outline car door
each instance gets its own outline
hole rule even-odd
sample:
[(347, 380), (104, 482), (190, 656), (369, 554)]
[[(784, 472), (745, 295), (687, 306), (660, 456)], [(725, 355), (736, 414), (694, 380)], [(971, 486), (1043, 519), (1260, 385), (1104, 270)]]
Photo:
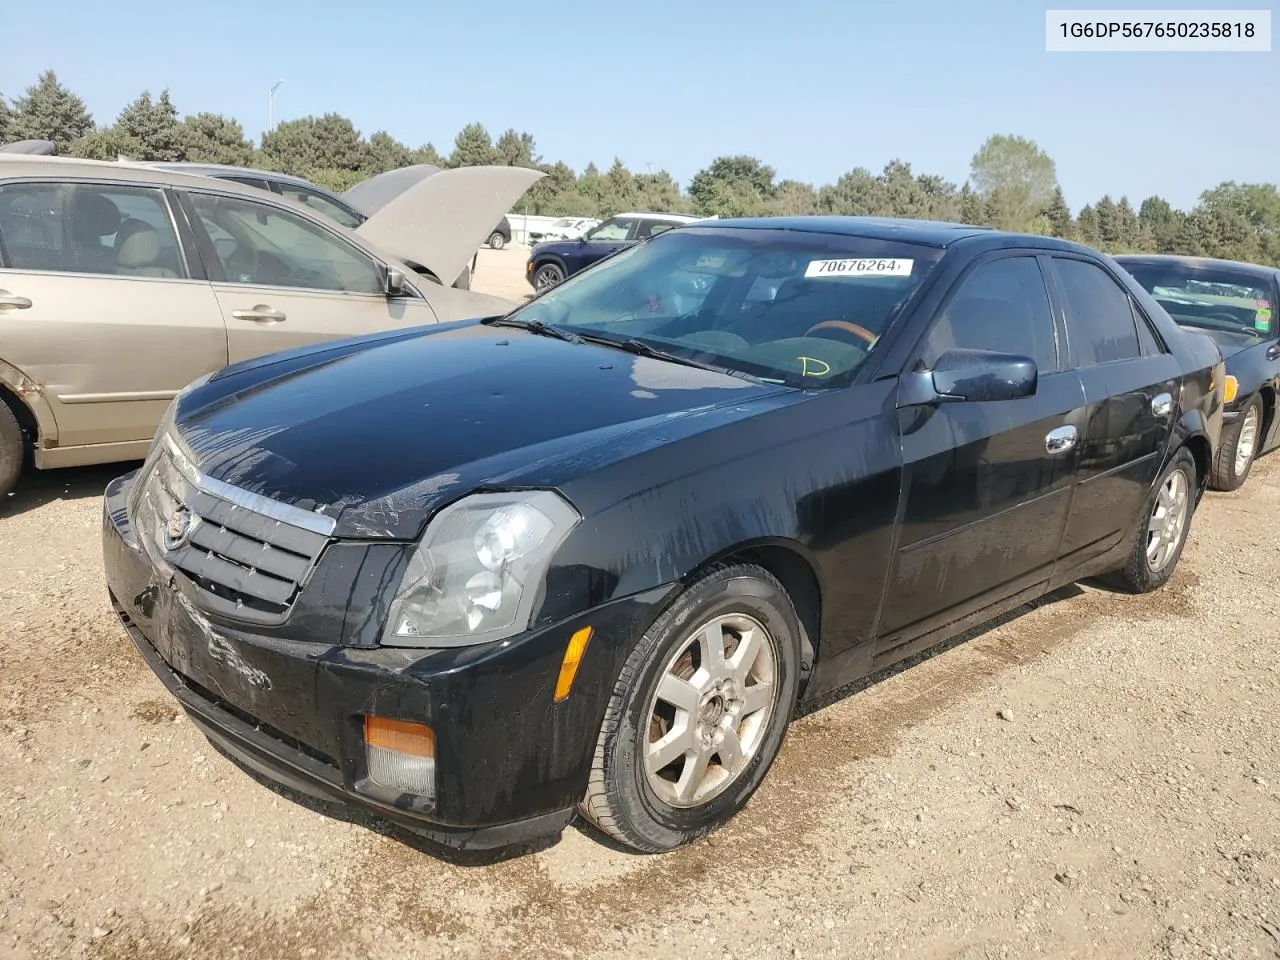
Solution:
[(408, 287), (400, 296), (387, 296), (384, 266), (365, 250), (319, 222), (274, 202), (212, 192), (188, 191), (185, 198), (208, 264), (213, 290), (227, 326), (227, 343), (230, 363), (311, 343), (436, 322), (436, 316), (427, 301)]
[[(170, 195), (156, 185), (102, 182), (53, 182), (45, 180), (0, 183), (0, 357), (36, 383), (49, 405), (58, 429), (42, 452), (52, 460), (64, 459), (64, 448), (106, 444), (137, 444), (149, 441), (169, 402), (184, 385), (227, 362), (227, 339), (221, 313), (195, 252), (182, 246)], [(121, 450), (122, 458), (136, 451)]]
[(995, 402), (949, 402), (900, 410), (903, 475), (899, 531), (880, 629), (880, 657), (922, 635), (1018, 592), (1040, 590), (1051, 575), (1068, 510), (1076, 469), (1076, 440), (1082, 427), (1084, 394), (1076, 374), (1061, 369), (1057, 346), (1060, 332), (1053, 318), (1040, 263), (1034, 254), (1013, 254), (982, 260), (968, 270), (950, 292), (909, 369), (930, 369), (943, 354), (954, 349), (986, 350), (1031, 357), (1038, 366), (1038, 384), (1033, 397)]
[(1149, 322), (1121, 282), (1099, 263), (1085, 258), (1056, 253), (1050, 260), (1055, 298), (1062, 315), (1069, 361), (1083, 384), (1087, 406), (1081, 441), (1078, 482), (1063, 542), (1061, 569), (1066, 572), (1115, 546), (1122, 538), (1131, 535), (1163, 461), (1180, 395), (1180, 365), (1157, 338)]

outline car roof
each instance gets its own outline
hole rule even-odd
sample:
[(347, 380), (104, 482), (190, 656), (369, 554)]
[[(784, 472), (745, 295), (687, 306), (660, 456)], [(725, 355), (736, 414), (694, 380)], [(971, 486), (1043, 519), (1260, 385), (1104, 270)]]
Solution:
[(1245, 262), (1203, 257), (1147, 254), (1126, 254), (1113, 257), (1120, 265), (1131, 264), (1177, 265), (1195, 269), (1230, 269), (1242, 274), (1261, 279), (1269, 279), (1277, 272), (1277, 268)]
[[(1016, 238), (1032, 241), (1039, 246), (1051, 238), (998, 231), (991, 228), (957, 223), (896, 218), (841, 216), (800, 216), (794, 217), (733, 218), (698, 223), (699, 227), (718, 228), (787, 230), (916, 243), (931, 246), (943, 247), (973, 236)], [(1051, 245), (1073, 246), (1062, 241)]]
[(153, 162), (129, 161), (127, 162), (150, 168), (205, 176), (222, 177), (231, 175), (251, 177), (313, 187), (316, 186), (304, 178), (279, 172), (229, 165), (186, 161), (172, 162)]
[[(0, 178), (22, 177), (80, 179), (125, 182), (156, 183), (193, 188), (210, 188), (209, 177), (191, 173), (186, 173), (138, 163), (103, 161), (51, 156), (40, 156), (0, 153)], [(219, 191), (260, 199), (263, 195), (261, 189), (225, 180), (219, 180), (217, 187)]]
[[(687, 223), (695, 222), (704, 219), (696, 216), (655, 212), (626, 212), (613, 215), (610, 219), (623, 217), (645, 219), (659, 219)], [(595, 218), (583, 218), (572, 219), (593, 219)]]

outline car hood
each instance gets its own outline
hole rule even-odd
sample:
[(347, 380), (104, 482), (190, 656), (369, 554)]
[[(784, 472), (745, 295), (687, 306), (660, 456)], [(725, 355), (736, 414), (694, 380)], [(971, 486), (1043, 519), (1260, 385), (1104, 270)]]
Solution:
[(564, 255), (590, 248), (591, 240), (582, 241), (576, 237), (572, 239), (552, 239), (535, 244), (531, 250), (530, 257), (547, 253)]
[(1180, 325), (1181, 329), (1206, 336), (1217, 344), (1224, 358), (1227, 358), (1261, 342), (1257, 337), (1242, 332), (1238, 333), (1204, 328), (1188, 325)]
[(673, 422), (723, 406), (794, 391), (585, 343), (573, 344), (509, 328), (467, 322), (310, 348), (230, 367), (180, 399), (173, 426), (204, 474), (255, 493), (334, 517), (339, 537), (412, 539), (439, 507), (478, 488), (520, 484), (520, 476), (555, 466), (569, 479), (586, 449), (620, 445), (640, 430), (670, 430)]
[(467, 167), (444, 170), (421, 164), (422, 169), (413, 167), (388, 172), (357, 185), (344, 195), (369, 217), (355, 232), (382, 249), (397, 251), (399, 258), (419, 263), (446, 284), (459, 275), (502, 218), (529, 187), (546, 175), (541, 171), (526, 168), (501, 166)]

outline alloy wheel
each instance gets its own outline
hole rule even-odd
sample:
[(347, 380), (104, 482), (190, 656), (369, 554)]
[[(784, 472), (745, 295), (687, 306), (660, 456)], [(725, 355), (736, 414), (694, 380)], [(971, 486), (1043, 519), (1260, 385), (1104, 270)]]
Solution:
[(1178, 469), (1170, 473), (1161, 486), (1149, 519), (1146, 553), (1149, 568), (1154, 572), (1159, 572), (1169, 563), (1179, 546), (1189, 511), (1190, 500), (1187, 476), (1182, 470)]
[(715, 617), (688, 636), (665, 666), (649, 706), (647, 728), (643, 746), (645, 779), (655, 795), (669, 806), (686, 808), (704, 805), (736, 781), (756, 754), (768, 730), (778, 699), (778, 653), (776, 640), (757, 620), (742, 613)]
[(1257, 405), (1251, 405), (1247, 411), (1237, 439), (1234, 462), (1235, 473), (1237, 477), (1241, 476), (1248, 467), (1254, 455), (1257, 437), (1258, 420)]

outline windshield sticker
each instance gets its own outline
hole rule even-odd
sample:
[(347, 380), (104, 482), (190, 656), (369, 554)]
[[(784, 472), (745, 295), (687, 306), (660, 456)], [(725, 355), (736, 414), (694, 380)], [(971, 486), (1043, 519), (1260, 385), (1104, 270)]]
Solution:
[(838, 260), (816, 260), (809, 263), (804, 274), (805, 278), (837, 276), (910, 276), (914, 261), (910, 259), (840, 259)]
[(1268, 306), (1267, 308), (1261, 308), (1256, 311), (1254, 322), (1254, 329), (1261, 332), (1269, 332), (1271, 328), (1271, 310)]

